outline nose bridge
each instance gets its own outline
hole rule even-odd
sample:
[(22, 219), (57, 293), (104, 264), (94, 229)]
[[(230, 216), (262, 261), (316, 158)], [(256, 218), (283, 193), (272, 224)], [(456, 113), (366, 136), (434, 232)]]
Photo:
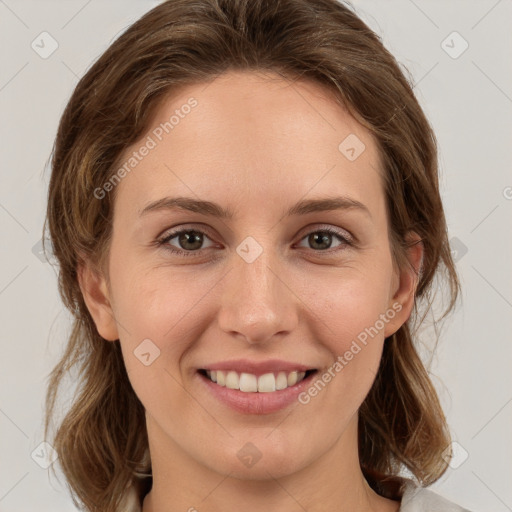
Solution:
[(220, 327), (226, 332), (240, 335), (250, 343), (263, 342), (270, 339), (277, 333), (292, 330), (297, 320), (293, 295), (279, 276), (281, 267), (279, 259), (273, 250), (261, 247), (257, 248), (253, 239), (241, 243), (237, 250), (233, 269), (228, 275), (228, 281), (224, 289), (219, 316)]

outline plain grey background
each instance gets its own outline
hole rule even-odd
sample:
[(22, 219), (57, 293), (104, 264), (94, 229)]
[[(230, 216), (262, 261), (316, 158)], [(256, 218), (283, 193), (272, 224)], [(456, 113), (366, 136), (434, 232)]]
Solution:
[[(381, 36), (386, 46), (410, 72), (414, 81), (416, 94), (437, 134), (442, 188), (451, 241), (463, 287), (462, 303), (443, 329), (436, 354), (431, 358), (427, 331), (420, 350), (429, 366), (449, 422), (457, 453), (446, 473), (431, 489), (475, 512), (512, 512), (512, 380), (510, 370), (512, 359), (511, 215), (512, 205), (511, 142), (512, 122), (512, 0), (451, 1), (431, 0), (359, 0), (352, 2), (360, 16)], [(45, 211), (49, 171), (46, 167), (60, 116), (77, 81), (120, 32), (159, 2), (146, 0), (70, 0), (64, 1), (0, 0), (0, 31), (2, 63), (0, 72), (1, 152), (0, 225), (2, 242), (0, 255), (1, 367), (0, 408), (0, 512), (24, 512), (31, 510), (59, 512), (75, 510), (64, 483), (49, 477), (50, 449), (43, 443), (42, 418), (47, 376), (63, 350), (69, 331), (69, 316), (59, 300), (54, 269), (40, 257), (39, 248)]]

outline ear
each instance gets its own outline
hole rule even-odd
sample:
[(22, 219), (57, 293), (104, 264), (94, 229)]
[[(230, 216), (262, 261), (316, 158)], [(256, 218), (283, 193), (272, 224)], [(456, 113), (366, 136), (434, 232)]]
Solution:
[(80, 265), (78, 269), (78, 280), (81, 291), (88, 309), (94, 321), (99, 334), (103, 338), (110, 341), (114, 341), (119, 339), (118, 331), (111, 304), (110, 293), (108, 288), (106, 279), (102, 272), (98, 271), (89, 261)]
[(389, 321), (386, 325), (385, 331), (385, 337), (392, 336), (408, 319), (412, 311), (414, 304), (415, 295), (421, 272), (424, 253), (424, 246), (420, 237), (417, 233), (410, 231), (406, 236), (407, 246), (406, 255), (409, 264), (400, 269), (395, 270), (393, 278), (392, 295), (388, 307), (396, 313)]

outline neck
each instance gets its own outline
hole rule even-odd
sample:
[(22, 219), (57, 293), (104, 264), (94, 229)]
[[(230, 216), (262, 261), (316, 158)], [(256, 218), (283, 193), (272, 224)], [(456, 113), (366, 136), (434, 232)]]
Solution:
[[(143, 512), (233, 512), (250, 508), (251, 512), (266, 512), (273, 509), (282, 512), (295, 512), (300, 509), (315, 512), (334, 510), (341, 512), (395, 512), (399, 510), (400, 503), (379, 496), (370, 488), (360, 469), (357, 447), (357, 417), (349, 425), (333, 447), (310, 464), (292, 473), (277, 476), (260, 465), (260, 472), (252, 478), (239, 478), (233, 475), (233, 470), (223, 474), (198, 462), (180, 449), (155, 423), (148, 419), (148, 430), (152, 463), (153, 481), (152, 489), (144, 499)], [(264, 463), (262, 458), (258, 464)]]

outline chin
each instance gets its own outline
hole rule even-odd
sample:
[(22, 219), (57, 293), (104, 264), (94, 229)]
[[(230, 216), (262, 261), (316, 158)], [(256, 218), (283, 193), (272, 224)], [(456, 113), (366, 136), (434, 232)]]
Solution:
[[(304, 453), (304, 443), (298, 442), (296, 446), (289, 442), (283, 443), (269, 438), (267, 431), (259, 436), (248, 436), (243, 440), (231, 442), (231, 447), (224, 449), (222, 455), (216, 456), (212, 454), (211, 460), (203, 462), (218, 473), (227, 474), (231, 477), (243, 480), (267, 480), (271, 478), (281, 478), (293, 474), (307, 466), (308, 462)], [(215, 465), (210, 464), (213, 459), (217, 461)]]

